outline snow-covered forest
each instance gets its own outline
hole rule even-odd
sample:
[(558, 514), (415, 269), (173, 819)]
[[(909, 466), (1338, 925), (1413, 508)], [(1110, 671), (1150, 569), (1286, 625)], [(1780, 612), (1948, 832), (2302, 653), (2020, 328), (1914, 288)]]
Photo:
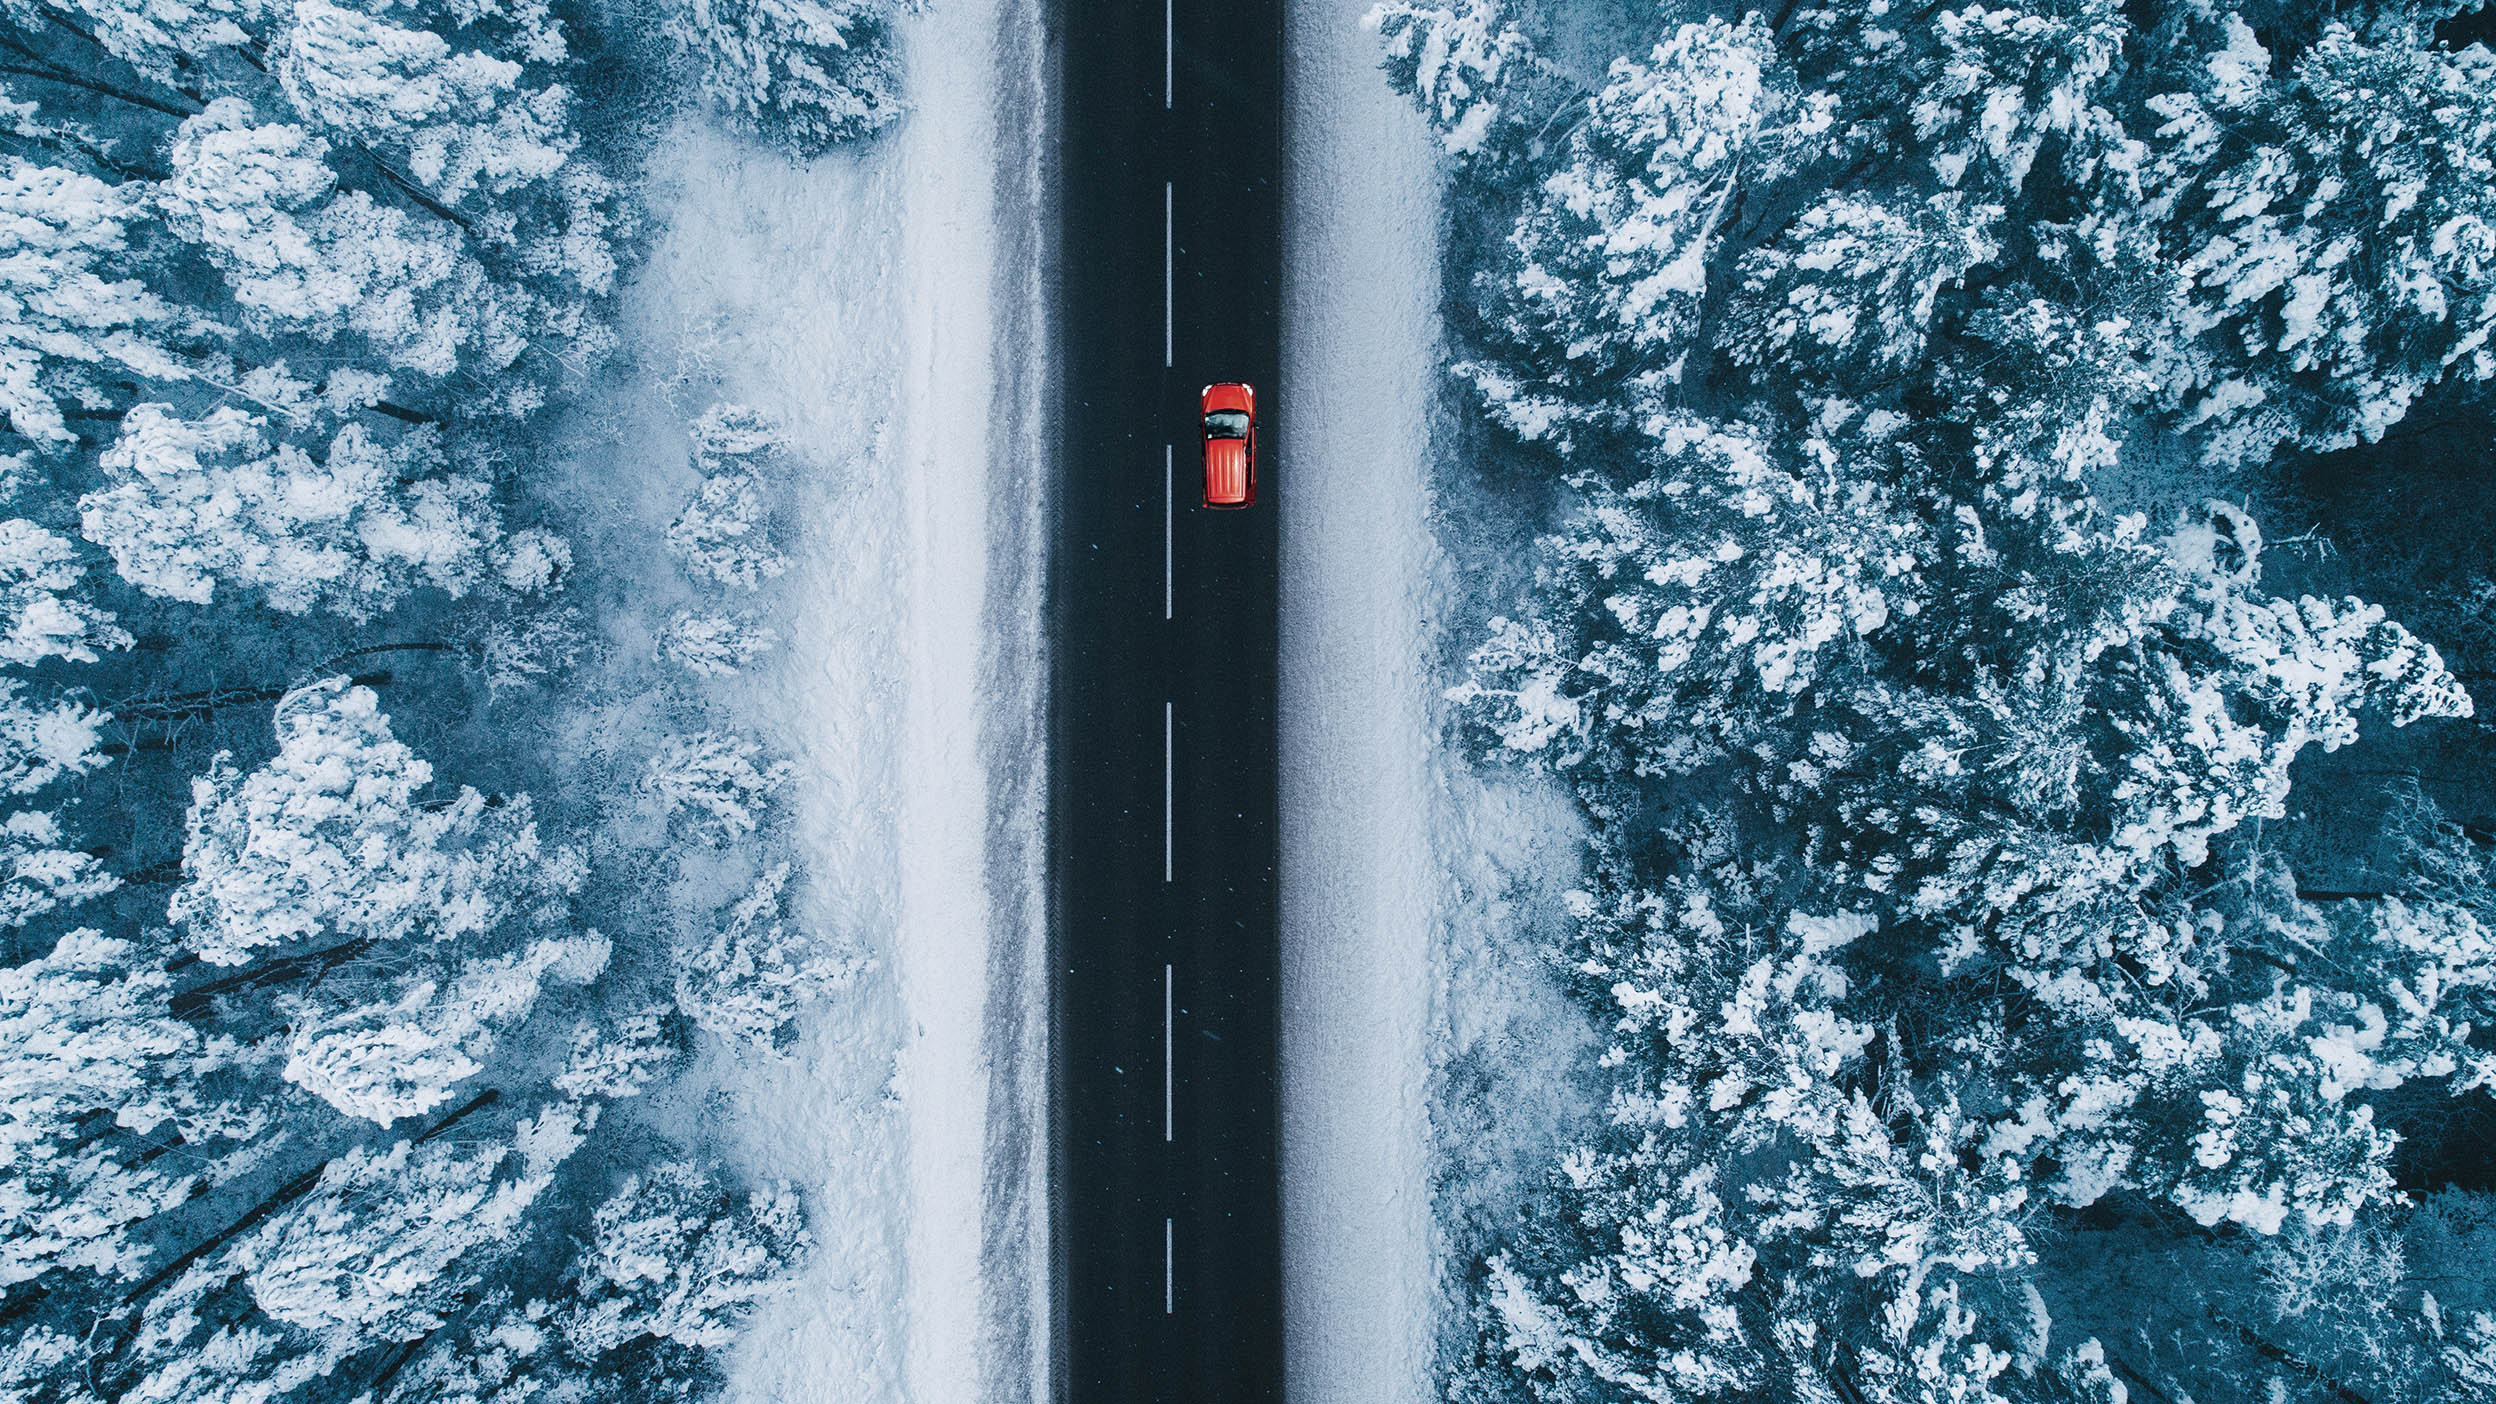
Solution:
[(1482, 763), (1548, 775), (1574, 796), (1587, 836), (1543, 955), (1588, 1026), (1581, 1116), (1509, 1202), (1450, 1223), (1459, 1314), (1442, 1335), (1443, 1387), (1461, 1401), (2337, 1401), (2496, 1399), (2496, 837), (2485, 799), (2496, 753), (2466, 685), (2496, 675), (2496, 494), (2488, 488), (2496, 285), (2496, 34), (2472, 0), (1767, 0), (1385, 0), (1369, 17), (1390, 80), (1428, 115), (1454, 178), (1445, 218), (1453, 392), (1468, 409), (1447, 491), (1490, 494), (1537, 544), (1463, 619), (1447, 697)]
[[(874, 135), (902, 114), (887, 1), (669, 0), (654, 6), (532, 0), (11, 0), (0, 28), (0, 682), (7, 969), (0, 971), (0, 1400), (689, 1400), (712, 1392), (739, 1322), (810, 1250), (800, 1196), (743, 1175), (684, 1119), (638, 1114), (707, 1048), (777, 1058), (799, 1013), (857, 975), (859, 951), (791, 911), (810, 874), (783, 839), (786, 766), (714, 692), (780, 644), (770, 620), (789, 448), (771, 419), (686, 381), (679, 466), (694, 485), (671, 524), (630, 540), (597, 516), (596, 400), (639, 355), (613, 331), (615, 299), (648, 237), (639, 170), (668, 124), (699, 113), (798, 156)], [(653, 560), (678, 573), (670, 593), (646, 587)]]

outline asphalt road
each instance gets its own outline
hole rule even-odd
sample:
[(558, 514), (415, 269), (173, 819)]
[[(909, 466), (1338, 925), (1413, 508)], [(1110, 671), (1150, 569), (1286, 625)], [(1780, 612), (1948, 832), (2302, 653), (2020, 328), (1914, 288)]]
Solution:
[[(1281, 1356), (1276, 1093), (1276, 500), (1289, 489), (1288, 446), (1272, 431), (1272, 406), (1290, 390), (1278, 373), (1282, 0), (1062, 0), (1066, 135), (1061, 167), (1065, 424), (1051, 588), (1054, 730), (1052, 844), (1059, 1103), (1056, 1224), (1064, 1395), (1069, 1404), (1211, 1404), (1280, 1398)], [(1216, 379), (1252, 382), (1259, 406), (1259, 505), (1241, 513), (1197, 509), (1196, 393)]]

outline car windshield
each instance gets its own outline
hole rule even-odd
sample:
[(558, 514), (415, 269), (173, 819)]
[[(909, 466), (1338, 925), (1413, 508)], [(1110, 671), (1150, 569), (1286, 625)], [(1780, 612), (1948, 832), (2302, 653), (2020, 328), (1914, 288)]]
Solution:
[(1250, 425), (1250, 416), (1242, 411), (1225, 409), (1208, 412), (1204, 418), (1204, 431), (1207, 437), (1216, 438), (1243, 439), (1247, 436)]

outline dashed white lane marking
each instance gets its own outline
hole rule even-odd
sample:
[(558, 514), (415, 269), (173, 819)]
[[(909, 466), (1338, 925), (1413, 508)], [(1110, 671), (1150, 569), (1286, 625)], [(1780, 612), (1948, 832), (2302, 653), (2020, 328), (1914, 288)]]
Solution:
[(1174, 1141), (1174, 1026), (1173, 1022), (1174, 982), (1173, 965), (1166, 963), (1164, 1012), (1165, 1034), (1165, 1144)]
[(1165, 443), (1165, 622), (1173, 619), (1173, 544), (1175, 483), (1174, 478), (1174, 446)]
[(1166, 1216), (1165, 1221), (1165, 1314), (1174, 1314), (1174, 1221)]
[(1174, 702), (1165, 701), (1164, 794), (1164, 879), (1167, 884), (1173, 880), (1173, 794)]
[(1165, 0), (1165, 110), (1170, 110), (1173, 102), (1173, 59), (1175, 43), (1174, 34), (1174, 0)]
[(1174, 365), (1174, 234), (1173, 213), (1174, 205), (1173, 182), (1165, 181), (1165, 369)]

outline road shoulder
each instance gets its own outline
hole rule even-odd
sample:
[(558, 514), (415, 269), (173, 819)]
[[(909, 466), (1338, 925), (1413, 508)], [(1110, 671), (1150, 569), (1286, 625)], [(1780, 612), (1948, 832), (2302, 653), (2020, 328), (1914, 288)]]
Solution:
[(1280, 413), (1284, 459), (1281, 664), (1282, 1173), (1287, 1398), (1295, 1404), (1422, 1404), (1433, 1397), (1428, 1369), (1439, 1296), (1431, 1206), (1428, 1096), (1434, 913), (1441, 880), (1430, 834), (1437, 742), (1428, 680), (1431, 570), (1427, 453), (1438, 358), (1438, 171), (1427, 129), (1376, 72), (1374, 40), (1358, 26), (1368, 0), (1301, 0), (1290, 7), (1287, 59), (1293, 118), (1286, 144), (1284, 355), (1295, 389)]

